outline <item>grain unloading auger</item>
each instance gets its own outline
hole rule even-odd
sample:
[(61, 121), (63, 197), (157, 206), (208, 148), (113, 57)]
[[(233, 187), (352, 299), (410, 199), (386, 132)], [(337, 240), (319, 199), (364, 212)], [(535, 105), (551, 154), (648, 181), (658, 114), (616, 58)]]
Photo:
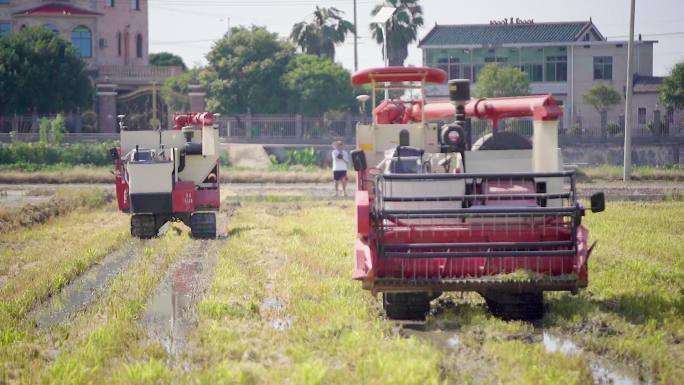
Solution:
[(110, 150), (115, 165), (116, 191), (119, 210), (131, 214), (131, 235), (140, 238), (151, 238), (156, 236), (160, 228), (169, 221), (182, 221), (191, 228), (193, 238), (216, 238), (216, 212), (220, 207), (219, 176), (219, 141), (218, 130), (214, 125), (214, 115), (208, 112), (200, 113), (174, 113), (174, 130), (129, 131), (121, 121), (121, 146)]
[[(385, 100), (373, 110), (373, 124), (359, 124), (357, 128), (357, 149), (351, 153), (357, 176), (356, 200), (358, 235), (355, 245), (355, 279), (362, 281), (364, 289), (383, 293), (383, 305), (388, 317), (396, 319), (423, 319), (429, 310), (429, 302), (446, 291), (476, 292), (482, 295), (493, 314), (510, 319), (529, 319), (543, 316), (543, 291), (576, 291), (588, 285), (587, 263), (592, 249), (588, 244), (588, 231), (581, 221), (586, 211), (577, 198), (575, 171), (563, 171), (558, 144), (558, 121), (562, 113), (551, 95), (470, 100), (468, 81), (453, 80), (448, 83), (452, 102), (426, 104), (424, 99), (408, 101)], [(354, 85), (372, 83), (374, 101), (376, 89), (426, 88), (427, 83), (446, 83), (446, 73), (438, 69), (391, 67), (359, 71), (351, 77)], [(532, 141), (510, 132), (498, 132), (498, 119), (532, 116), (534, 128)], [(469, 120), (465, 118), (492, 119), (494, 130), (471, 145)], [(592, 211), (601, 212), (605, 206), (603, 193), (591, 197)], [(454, 123), (440, 127), (431, 120), (448, 120)]]

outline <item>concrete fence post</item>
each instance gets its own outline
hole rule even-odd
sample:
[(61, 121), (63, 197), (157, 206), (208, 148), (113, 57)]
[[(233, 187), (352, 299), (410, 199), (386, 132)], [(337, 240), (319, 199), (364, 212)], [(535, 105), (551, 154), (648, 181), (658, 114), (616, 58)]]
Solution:
[(116, 98), (117, 94), (115, 84), (97, 84), (96, 86), (98, 114), (98, 131), (102, 133), (115, 133), (118, 131), (117, 124)]
[(31, 133), (35, 133), (39, 131), (39, 118), (37, 112), (34, 110), (31, 117), (31, 127), (30, 129)]
[(344, 134), (345, 140), (346, 142), (350, 142), (352, 138), (353, 130), (352, 116), (351, 113), (347, 112), (346, 114), (345, 112), (345, 130)]
[(74, 121), (74, 127), (75, 133), (82, 133), (83, 129), (83, 122), (82, 115), (78, 109), (76, 113), (73, 117)]
[(206, 109), (206, 93), (201, 85), (197, 84), (190, 84), (189, 87), (189, 93), (188, 93), (190, 105), (190, 110), (194, 112), (204, 112)]
[(655, 135), (658, 136), (663, 134), (660, 116), (660, 111), (658, 110), (654, 110), (653, 113), (653, 130)]
[(606, 143), (608, 134), (607, 129), (607, 111), (602, 111), (601, 114), (600, 119), (601, 139), (604, 143), (605, 141)]
[(250, 138), (254, 138), (258, 136), (256, 132), (253, 131), (253, 124), (251, 111), (248, 109), (247, 115), (245, 117), (245, 123), (246, 131), (248, 134)]
[(296, 114), (295, 117), (295, 137), (298, 138), (303, 138), (303, 119), (301, 114)]

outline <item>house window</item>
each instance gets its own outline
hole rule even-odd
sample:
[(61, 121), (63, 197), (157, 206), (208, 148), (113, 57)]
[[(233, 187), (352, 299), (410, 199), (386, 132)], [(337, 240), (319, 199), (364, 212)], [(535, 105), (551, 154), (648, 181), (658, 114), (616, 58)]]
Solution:
[(57, 27), (53, 24), (49, 23), (47, 25), (46, 23), (43, 27), (48, 29), (57, 34), (59, 33), (59, 31)]
[(2, 37), (8, 35), (11, 31), (11, 24), (7, 23), (0, 23), (0, 37)]
[(109, 7), (114, 8), (115, 6), (115, 0), (106, 0), (107, 7), (108, 5)]
[(612, 56), (601, 56), (593, 58), (593, 66), (594, 80), (612, 80), (613, 58)]
[(131, 0), (131, 9), (134, 10), (140, 10), (140, 0)]
[(546, 73), (545, 80), (548, 82), (562, 82), (567, 81), (567, 56), (546, 56)]
[(527, 74), (530, 81), (533, 82), (543, 82), (543, 64), (524, 64), (519, 68)]
[(138, 34), (136, 37), (136, 54), (138, 58), (142, 58), (143, 56), (143, 39), (141, 34)]
[(92, 57), (92, 35), (91, 30), (84, 26), (77, 26), (72, 32), (71, 41), (77, 52), (81, 57)]
[(10, 4), (10, 0), (0, 0), (0, 4)]
[(439, 58), (437, 61), (437, 68), (441, 69), (447, 73), (448, 75), (449, 69), (449, 59), (447, 58)]
[(119, 32), (117, 32), (117, 54), (119, 57), (122, 56), (122, 34), (119, 30)]
[(459, 66), (460, 59), (458, 58), (450, 58), (449, 61), (449, 69), (448, 73), (449, 75), (449, 79), (459, 79), (461, 75), (460, 74), (460, 64)]
[(584, 35), (583, 41), (590, 41), (591, 37), (589, 33), (588, 33)]
[(638, 109), (638, 124), (646, 124), (646, 108), (641, 107), (639, 108)]

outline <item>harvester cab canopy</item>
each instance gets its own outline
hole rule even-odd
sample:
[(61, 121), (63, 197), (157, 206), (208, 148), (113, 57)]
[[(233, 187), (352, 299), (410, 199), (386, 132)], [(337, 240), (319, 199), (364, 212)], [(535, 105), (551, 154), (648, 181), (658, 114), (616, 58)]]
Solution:
[[(425, 101), (425, 89), (428, 84), (444, 84), (447, 80), (447, 74), (444, 70), (427, 67), (393, 67), (373, 68), (359, 71), (352, 75), (352, 85), (359, 85), (371, 84), (372, 90), (371, 100), (373, 108), (373, 122), (379, 124), (406, 123), (424, 120), (420, 115), (414, 115), (414, 112), (420, 112)], [(377, 91), (409, 91), (407, 100), (392, 100), (387, 98), (377, 106)], [(416, 89), (420, 92), (419, 98), (414, 98)]]

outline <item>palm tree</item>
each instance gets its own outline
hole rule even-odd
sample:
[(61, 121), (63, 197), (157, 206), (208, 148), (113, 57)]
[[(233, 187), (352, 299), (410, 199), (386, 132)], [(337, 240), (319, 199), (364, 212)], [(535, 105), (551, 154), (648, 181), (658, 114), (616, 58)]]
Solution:
[[(424, 22), (422, 8), (418, 3), (418, 0), (387, 0), (386, 4), (376, 5), (371, 13), (374, 17), (383, 6), (391, 6), (397, 9), (387, 24), (387, 48), (389, 63), (390, 66), (403, 66), (405, 60), (408, 55), (408, 45), (417, 40), (417, 32), (419, 27), (423, 26)], [(372, 22), (370, 26), (373, 38), (381, 45), (383, 44), (383, 26)]]
[(343, 12), (338, 9), (333, 7), (327, 8), (323, 8), (316, 6), (311, 22), (302, 21), (294, 25), (290, 35), (291, 40), (306, 53), (329, 58), (334, 61), (335, 51), (335, 46), (340, 43), (344, 42), (347, 34), (354, 31), (354, 25), (350, 22), (342, 18)]

